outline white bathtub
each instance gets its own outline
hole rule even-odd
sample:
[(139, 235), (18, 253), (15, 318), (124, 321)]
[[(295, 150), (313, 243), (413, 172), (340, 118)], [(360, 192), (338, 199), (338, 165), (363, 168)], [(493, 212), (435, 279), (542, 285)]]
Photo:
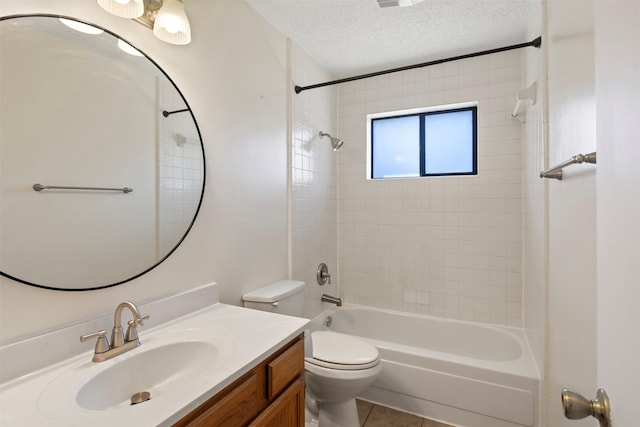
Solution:
[[(538, 415), (539, 377), (523, 333), (520, 329), (452, 320), (431, 316), (417, 315), (366, 307), (347, 305), (329, 310), (311, 321), (311, 330), (327, 329), (360, 337), (378, 348), (382, 361), (382, 372), (370, 388), (360, 398), (455, 425), (467, 427), (538, 427)], [(331, 317), (331, 326), (325, 326), (327, 317)]]

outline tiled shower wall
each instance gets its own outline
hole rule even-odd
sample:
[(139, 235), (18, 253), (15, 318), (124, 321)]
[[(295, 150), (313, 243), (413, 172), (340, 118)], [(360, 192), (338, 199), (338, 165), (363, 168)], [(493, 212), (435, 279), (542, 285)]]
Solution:
[[(509, 117), (514, 108), (516, 92), (521, 89), (521, 51), (510, 51), (357, 81), (341, 85), (338, 92), (338, 136), (346, 141), (339, 153), (338, 240), (339, 244), (341, 293), (347, 302), (458, 319), (517, 326), (522, 326), (522, 123)], [(366, 143), (366, 114), (455, 103), (478, 100), (478, 176), (385, 180), (366, 180), (365, 175)]]
[[(323, 308), (320, 298), (322, 292), (337, 296), (337, 265), (338, 261), (337, 246), (337, 153), (333, 152), (327, 139), (319, 140), (318, 131), (328, 132), (335, 135), (336, 125), (335, 109), (336, 103), (336, 87), (330, 87), (291, 94), (292, 128), (290, 155), (290, 169), (292, 173), (290, 199), (291, 206), (290, 233), (290, 264), (292, 279), (306, 281), (304, 315), (310, 318), (321, 312)], [(290, 42), (291, 74), (292, 78), (291, 87), (296, 84), (302, 86), (334, 79), (302, 50), (294, 44)], [(326, 263), (333, 280), (331, 285), (327, 284), (321, 287), (316, 281), (316, 271), (321, 262)]]
[[(188, 111), (171, 115), (165, 118), (159, 114), (158, 157), (158, 251), (158, 256), (162, 257), (171, 251), (184, 235), (192, 221), (200, 200), (202, 188), (202, 179), (204, 166), (202, 156), (200, 138), (192, 117)], [(184, 102), (177, 91), (167, 79), (160, 79), (158, 91), (159, 105), (162, 110), (174, 111), (186, 108)]]

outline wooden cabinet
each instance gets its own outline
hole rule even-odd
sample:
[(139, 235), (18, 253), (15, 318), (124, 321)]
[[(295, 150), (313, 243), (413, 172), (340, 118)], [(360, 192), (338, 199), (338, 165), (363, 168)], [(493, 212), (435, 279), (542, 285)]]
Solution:
[(272, 403), (250, 424), (250, 427), (300, 427), (304, 425), (304, 382), (302, 378), (299, 378), (290, 386)]
[(204, 403), (175, 424), (176, 427), (188, 426), (193, 427), (205, 426), (226, 427), (304, 427), (304, 336), (300, 335), (260, 363), (240, 378)]

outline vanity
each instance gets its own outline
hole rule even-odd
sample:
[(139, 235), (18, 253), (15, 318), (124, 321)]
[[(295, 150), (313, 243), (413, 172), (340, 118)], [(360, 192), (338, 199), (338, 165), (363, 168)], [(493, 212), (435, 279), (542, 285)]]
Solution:
[[(183, 426), (304, 426), (304, 345), (303, 332), (309, 320), (218, 303), (216, 285), (211, 284), (204, 287), (139, 306), (150, 317), (139, 330), (140, 346), (103, 362), (92, 362), (93, 348), (79, 342), (78, 336), (97, 328), (105, 329), (113, 320), (112, 313), (94, 320), (0, 348), (0, 359), (4, 362), (30, 359), (40, 364), (52, 343), (75, 336), (73, 343), (59, 342), (58, 346), (86, 349), (81, 353), (56, 361), (47, 360), (46, 365), (30, 371), (25, 366), (21, 374), (0, 384), (0, 425), (5, 427), (30, 425), (47, 426), (87, 425), (96, 426), (136, 425)], [(150, 399), (134, 405), (130, 401), (135, 393), (150, 392)], [(52, 349), (49, 354), (68, 350)]]
[(207, 426), (234, 427), (248, 424), (255, 427), (267, 427), (304, 426), (304, 341), (301, 335), (285, 345), (233, 383), (194, 410), (174, 425), (178, 427), (189, 426)]

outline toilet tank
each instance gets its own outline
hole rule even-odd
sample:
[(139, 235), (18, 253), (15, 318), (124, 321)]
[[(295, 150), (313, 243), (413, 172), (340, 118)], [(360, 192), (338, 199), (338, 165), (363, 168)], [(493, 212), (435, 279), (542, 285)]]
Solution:
[(242, 298), (244, 307), (254, 309), (301, 317), (303, 312), (304, 302), (304, 292), (305, 282), (293, 280), (281, 280), (246, 293)]

